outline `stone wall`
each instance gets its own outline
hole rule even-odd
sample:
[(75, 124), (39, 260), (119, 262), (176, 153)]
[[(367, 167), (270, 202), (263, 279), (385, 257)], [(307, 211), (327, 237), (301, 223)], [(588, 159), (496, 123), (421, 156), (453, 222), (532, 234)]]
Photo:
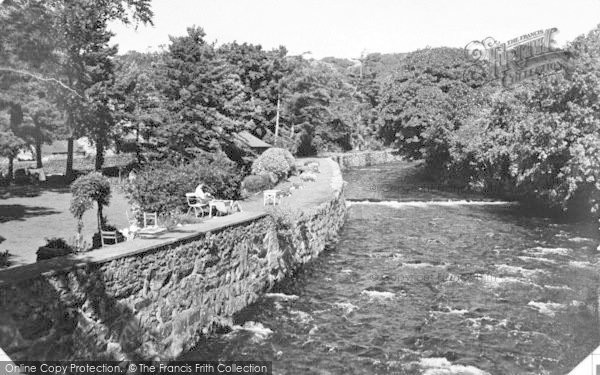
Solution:
[(256, 300), (263, 293), (297, 267), (316, 257), (337, 234), (344, 222), (346, 211), (341, 175), (337, 167), (332, 182), (333, 196), (326, 202), (291, 218), (284, 215), (266, 216), (199, 235), (195, 238), (102, 262), (95, 262), (40, 275), (33, 278), (0, 285), (0, 345), (12, 360), (123, 359), (174, 359), (194, 345), (200, 335), (219, 325), (228, 325), (233, 314)]
[(338, 163), (342, 169), (361, 167), (380, 164), (401, 160), (400, 156), (394, 154), (393, 150), (384, 150), (380, 151), (367, 151), (333, 154), (329, 156)]

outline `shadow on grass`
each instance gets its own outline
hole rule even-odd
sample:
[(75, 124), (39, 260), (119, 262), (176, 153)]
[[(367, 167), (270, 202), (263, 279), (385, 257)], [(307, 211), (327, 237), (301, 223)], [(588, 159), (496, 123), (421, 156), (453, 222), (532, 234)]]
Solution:
[(32, 217), (43, 216), (51, 215), (61, 213), (58, 211), (54, 210), (47, 207), (35, 206), (28, 206), (15, 204), (9, 205), (4, 205), (0, 204), (0, 223), (4, 223), (17, 220), (22, 221)]

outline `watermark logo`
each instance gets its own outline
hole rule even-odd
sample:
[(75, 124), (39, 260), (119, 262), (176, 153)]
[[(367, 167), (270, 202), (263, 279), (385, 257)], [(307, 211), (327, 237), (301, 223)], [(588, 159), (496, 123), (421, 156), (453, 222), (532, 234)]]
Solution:
[(553, 74), (559, 69), (568, 67), (568, 60), (569, 56), (567, 52), (556, 48), (553, 37), (558, 31), (557, 27), (544, 30), (539, 30), (510, 40), (504, 43), (499, 42), (490, 36), (480, 41), (475, 40), (465, 46), (465, 54), (474, 62), (464, 74), (476, 79), (488, 76), (488, 81), (498, 80), (506, 87), (535, 76), (547, 74)]

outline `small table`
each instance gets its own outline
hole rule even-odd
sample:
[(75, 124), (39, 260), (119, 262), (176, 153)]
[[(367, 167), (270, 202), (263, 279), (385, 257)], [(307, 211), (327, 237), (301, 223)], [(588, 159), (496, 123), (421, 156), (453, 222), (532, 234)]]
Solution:
[(270, 201), (271, 203), (270, 204), (276, 205), (281, 203), (281, 196), (279, 195), (280, 191), (281, 190), (274, 189), (272, 190), (265, 190), (263, 193), (263, 205), (266, 206)]

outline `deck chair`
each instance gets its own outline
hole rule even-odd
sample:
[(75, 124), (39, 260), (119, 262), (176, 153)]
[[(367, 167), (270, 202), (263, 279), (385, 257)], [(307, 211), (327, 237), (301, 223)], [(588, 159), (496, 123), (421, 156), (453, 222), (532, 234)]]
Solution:
[[(101, 244), (103, 248), (106, 245), (112, 244), (113, 245), (118, 243), (117, 235), (117, 231), (109, 231), (101, 230), (100, 235), (101, 233)], [(112, 243), (107, 243), (107, 242), (111, 242)]]
[(152, 213), (148, 213), (144, 212), (143, 215), (143, 228), (137, 232), (138, 236), (143, 236), (141, 237), (150, 236), (156, 236), (163, 233), (167, 231), (167, 228), (163, 228), (158, 226), (158, 217), (156, 212)]
[(199, 217), (198, 216), (199, 211), (203, 217), (207, 212), (208, 214), (209, 200), (203, 200), (199, 198), (193, 193), (186, 193), (186, 198), (188, 206), (188, 210), (186, 214), (189, 215), (189, 214), (193, 208), (195, 217)]

